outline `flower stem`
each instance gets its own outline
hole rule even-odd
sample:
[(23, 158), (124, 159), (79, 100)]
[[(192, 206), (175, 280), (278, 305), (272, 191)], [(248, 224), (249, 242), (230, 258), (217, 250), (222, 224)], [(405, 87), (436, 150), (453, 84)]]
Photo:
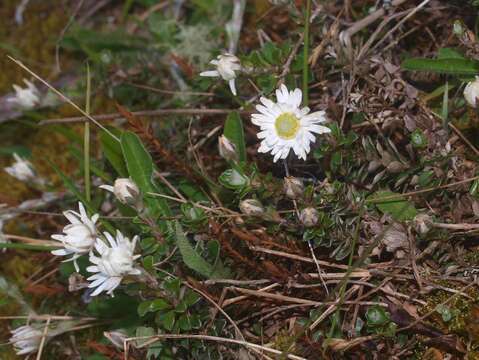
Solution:
[(309, 88), (308, 87), (309, 81), (308, 77), (309, 71), (309, 66), (308, 62), (309, 56), (309, 33), (310, 29), (311, 7), (311, 0), (306, 0), (306, 11), (305, 18), (304, 35), (303, 58), (303, 77), (302, 81), (303, 93), (303, 102), (305, 106), (308, 106), (309, 99), (308, 92)]
[[(91, 201), (91, 194), (90, 171), (90, 124), (87, 120), (84, 125), (84, 172), (85, 194), (87, 201)], [(87, 77), (86, 100), (85, 111), (89, 116), (90, 112), (90, 108), (91, 86), (91, 79), (90, 68), (87, 62)]]

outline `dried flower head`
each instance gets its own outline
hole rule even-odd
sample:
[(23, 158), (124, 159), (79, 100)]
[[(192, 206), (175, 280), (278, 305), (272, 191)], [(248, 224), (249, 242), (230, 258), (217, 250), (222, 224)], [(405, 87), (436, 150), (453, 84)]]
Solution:
[(25, 325), (11, 331), (12, 336), (9, 341), (14, 347), (17, 355), (25, 355), (37, 352), (42, 338), (43, 332), (38, 328), (34, 327), (30, 325)]
[(79, 201), (79, 213), (72, 210), (64, 211), (63, 215), (71, 222), (63, 228), (63, 234), (56, 234), (51, 236), (51, 238), (60, 242), (61, 242), (62, 249), (54, 250), (50, 253), (57, 256), (65, 256), (72, 255), (72, 257), (64, 261), (73, 261), (77, 272), (80, 270), (76, 261), (81, 255), (89, 253), (95, 242), (97, 235), (96, 223), (100, 215), (96, 214), (90, 218), (86, 212), (83, 204)]
[(33, 108), (40, 103), (39, 92), (35, 85), (24, 78), (23, 82), (28, 86), (26, 88), (22, 88), (14, 83), (13, 87), (15, 91), (15, 97), (10, 100), (20, 107), (22, 109), (28, 110)]
[(221, 77), (223, 80), (228, 81), (230, 89), (233, 95), (237, 95), (235, 84), (236, 72), (241, 70), (240, 60), (236, 56), (229, 54), (218, 55), (217, 60), (213, 60), (209, 63), (216, 66), (216, 70), (206, 71), (200, 73), (200, 76), (209, 77)]
[(134, 255), (134, 249), (138, 240), (138, 236), (133, 237), (131, 241), (118, 230), (115, 238), (110, 234), (105, 231), (104, 235), (110, 246), (108, 246), (102, 239), (97, 238), (94, 246), (99, 256), (97, 256), (91, 250), (89, 260), (94, 265), (87, 267), (87, 271), (95, 274), (86, 279), (91, 282), (88, 288), (96, 288), (90, 296), (95, 296), (104, 291), (113, 297), (113, 292), (120, 284), (123, 279), (126, 275), (140, 275), (141, 271), (134, 267), (134, 261), (142, 255)]

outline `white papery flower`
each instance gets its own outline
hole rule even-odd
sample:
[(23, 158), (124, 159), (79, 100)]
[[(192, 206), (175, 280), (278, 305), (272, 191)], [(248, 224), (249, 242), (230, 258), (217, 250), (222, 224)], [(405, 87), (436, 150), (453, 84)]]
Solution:
[(78, 273), (79, 269), (76, 259), (82, 255), (90, 252), (96, 240), (97, 234), (96, 223), (100, 215), (96, 214), (90, 218), (81, 202), (79, 202), (79, 213), (71, 210), (63, 212), (64, 216), (69, 220), (71, 224), (67, 225), (63, 228), (63, 234), (56, 234), (51, 236), (52, 239), (62, 242), (63, 249), (54, 250), (50, 253), (57, 256), (61, 256), (74, 255), (69, 259), (64, 261), (73, 261), (76, 270)]
[(36, 180), (36, 174), (32, 165), (31, 162), (19, 156), (18, 154), (14, 153), (13, 155), (15, 162), (10, 166), (3, 169), (10, 175), (16, 178), (21, 181), (27, 182)]
[(141, 203), (140, 195), (140, 191), (137, 185), (129, 178), (119, 178), (115, 180), (115, 181), (113, 186), (109, 185), (101, 185), (100, 188), (104, 189), (113, 193), (115, 196), (121, 203), (134, 206)]
[(43, 332), (40, 330), (29, 325), (25, 325), (11, 331), (12, 336), (9, 341), (14, 347), (17, 355), (24, 355), (33, 353), (37, 352), (42, 338)]
[(92, 250), (89, 259), (94, 265), (87, 267), (87, 271), (95, 274), (86, 279), (90, 281), (89, 288), (96, 288), (90, 296), (95, 296), (104, 291), (113, 297), (113, 292), (120, 284), (124, 276), (129, 275), (137, 275), (142, 274), (140, 270), (134, 267), (134, 261), (142, 255), (134, 255), (134, 250), (139, 237), (135, 236), (130, 240), (117, 230), (116, 238), (107, 232), (103, 233), (110, 246), (108, 246), (102, 239), (97, 238), (94, 246), (99, 256), (96, 256)]
[(13, 87), (15, 91), (15, 97), (10, 100), (15, 103), (21, 108), (27, 110), (33, 108), (40, 103), (40, 97), (39, 99), (40, 94), (38, 90), (35, 85), (24, 78), (23, 82), (28, 86), (25, 88), (23, 88), (18, 85), (14, 84)]
[(470, 106), (474, 108), (476, 108), (477, 104), (477, 100), (479, 97), (479, 76), (476, 76), (476, 79), (473, 81), (468, 83), (465, 88), (464, 91), (464, 95), (465, 99)]
[(259, 126), (262, 131), (257, 134), (258, 138), (262, 140), (258, 151), (262, 153), (271, 152), (274, 157), (273, 161), (275, 162), (279, 159), (285, 159), (292, 148), (297, 157), (306, 160), (306, 156), (310, 151), (310, 144), (315, 142), (315, 137), (314, 133), (320, 134), (332, 132), (329, 128), (317, 124), (327, 121), (325, 111), (319, 111), (311, 113), (308, 107), (300, 108), (302, 98), (302, 94), (301, 90), (297, 88), (292, 91), (288, 91), (287, 87), (283, 84), (276, 92), (277, 103), (263, 97), (260, 98), (261, 103), (255, 107), (260, 114), (252, 114), (252, 123)]
[(224, 54), (218, 56), (216, 60), (209, 61), (211, 62), (209, 63), (216, 66), (216, 70), (200, 72), (200, 76), (209, 77), (221, 77), (223, 80), (228, 81), (231, 92), (236, 96), (237, 94), (235, 84), (236, 72), (241, 70), (240, 60), (234, 55), (228, 54)]

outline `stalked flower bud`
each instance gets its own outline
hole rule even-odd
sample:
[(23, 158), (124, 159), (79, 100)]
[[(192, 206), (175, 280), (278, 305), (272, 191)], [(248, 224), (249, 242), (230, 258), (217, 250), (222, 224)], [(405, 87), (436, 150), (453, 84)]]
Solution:
[(119, 178), (114, 181), (114, 186), (106, 185), (101, 185), (100, 188), (104, 189), (113, 193), (120, 202), (127, 205), (133, 206), (138, 208), (141, 203), (140, 191), (137, 185), (129, 178)]
[(302, 180), (294, 177), (285, 177), (283, 186), (284, 192), (288, 198), (293, 199), (297, 199), (301, 197), (303, 195), (304, 191), (304, 186)]
[(116, 347), (119, 349), (123, 349), (124, 347), (124, 343), (128, 336), (123, 330), (114, 330), (112, 331), (106, 331), (103, 333), (106, 338)]
[(468, 83), (464, 90), (464, 97), (467, 102), (471, 107), (476, 108), (477, 104), (477, 100), (479, 97), (479, 77), (476, 76), (476, 79), (473, 81)]
[(242, 213), (246, 215), (258, 216), (263, 215), (265, 211), (262, 205), (258, 200), (254, 199), (247, 199), (240, 202), (239, 207)]
[(416, 231), (420, 234), (426, 234), (431, 228), (433, 222), (431, 216), (427, 214), (423, 213), (424, 214), (419, 214), (415, 216), (414, 220), (414, 224)]
[(309, 207), (304, 209), (300, 212), (299, 218), (302, 224), (306, 227), (312, 227), (316, 225), (318, 223), (319, 219), (319, 215), (318, 211), (314, 208), (313, 207)]
[(225, 160), (230, 161), (238, 161), (238, 157), (235, 144), (229, 140), (226, 136), (222, 135), (218, 138), (218, 147), (220, 156), (224, 158)]

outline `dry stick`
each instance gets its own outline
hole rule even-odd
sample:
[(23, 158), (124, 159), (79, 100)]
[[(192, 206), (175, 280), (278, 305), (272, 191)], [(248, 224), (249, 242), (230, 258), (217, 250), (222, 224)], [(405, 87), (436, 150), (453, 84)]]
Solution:
[(39, 345), (39, 348), (37, 353), (36, 360), (40, 360), (41, 358), (41, 356), (45, 342), (49, 327), (49, 326), (51, 319), (52, 318), (48, 317), (43, 331), (41, 341)]
[(137, 348), (141, 348), (152, 344), (163, 339), (193, 339), (209, 341), (222, 342), (229, 343), (246, 346), (254, 349), (266, 351), (274, 354), (286, 356), (288, 359), (297, 360), (308, 360), (308, 359), (298, 356), (290, 354), (286, 354), (279, 350), (249, 342), (232, 339), (206, 335), (193, 335), (163, 334), (158, 335), (141, 337), (136, 337), (128, 338), (124, 340), (124, 344), (131, 341), (138, 340), (142, 340), (151, 339), (153, 340), (147, 341)]
[(6, 57), (15, 63), (46, 86), (55, 93), (63, 100), (68, 103), (72, 106), (84, 116), (84, 121), (89, 120), (96, 124), (100, 128), (110, 135), (113, 138), (119, 142), (120, 140), (110, 131), (77, 105), (70, 99), (64, 95), (50, 84), (42, 78), (27, 67), (21, 62), (8, 55)]
[[(233, 298), (231, 298), (222, 302), (222, 304), (224, 307), (228, 306), (232, 304), (248, 298), (249, 296), (244, 295)], [(256, 291), (265, 291), (273, 289), (279, 286), (281, 284), (275, 283), (274, 283), (259, 289)]]
[(0, 316), (1, 321), (2, 320), (8, 320), (23, 319), (39, 321), (48, 320), (48, 319), (53, 320), (76, 320), (91, 321), (98, 320), (97, 318), (91, 317), (81, 317), (65, 316), (61, 316), (51, 315), (45, 314), (47, 315), (39, 315), (17, 316)]
[[(248, 110), (228, 109), (205, 109), (185, 108), (183, 109), (167, 109), (147, 110), (130, 112), (133, 116), (152, 117), (163, 115), (223, 115), (228, 114), (233, 111), (237, 111), (241, 114), (247, 115), (253, 112)], [(83, 122), (89, 118), (85, 116), (78, 116), (76, 117), (72, 117), (44, 120), (38, 123), (40, 125)], [(111, 113), (107, 114), (103, 114), (93, 115), (96, 120), (105, 120), (124, 119), (123, 115), (119, 113)]]
[(374, 199), (366, 200), (367, 203), (374, 203), (387, 201), (392, 200), (400, 200), (404, 197), (411, 196), (447, 188), (456, 186), (471, 182), (479, 179), (479, 175), (471, 178), (448, 184), (416, 191), (409, 192), (401, 194), (388, 196)]
[(410, 250), (409, 254), (414, 276), (418, 285), (420, 292), (423, 290), (423, 284), (419, 272), (416, 261), (416, 252), (415, 239), (410, 228), (409, 228), (407, 232), (408, 232), (408, 238)]
[(290, 67), (292, 62), (296, 55), (304, 39), (304, 32), (301, 32), (299, 38), (283, 66), (283, 68), (282, 72), (279, 77), (278, 85), (282, 84), (284, 80), (284, 79), (290, 71)]
[[(241, 288), (235, 287), (231, 287), (231, 289), (242, 293), (254, 296), (267, 298), (280, 301), (314, 306), (336, 304), (338, 301), (321, 302), (309, 300), (301, 298), (292, 297), (279, 294), (269, 293), (264, 292), (260, 291)], [(387, 304), (379, 302), (368, 302), (346, 301), (342, 304), (355, 304), (370, 305), (372, 304), (387, 307)]]
[(479, 224), (471, 224), (465, 223), (459, 224), (439, 223), (432, 223), (431, 226), (438, 228), (456, 230), (475, 230), (479, 229)]
[(46, 240), (27, 237), (11, 234), (4, 234), (4, 238), (11, 240), (17, 240), (25, 243), (34, 244), (39, 244), (49, 246), (55, 246), (60, 247), (59, 243), (55, 241)]
[(428, 4), (431, 0), (424, 0), (421, 4), (417, 5), (410, 13), (395, 25), (391, 30), (387, 32), (381, 40), (376, 43), (372, 49), (373, 51), (377, 48), (390, 36), (405, 22), (410, 18), (415, 15), (418, 11)]
[[(351, 37), (357, 33), (377, 20), (383, 17), (386, 13), (385, 9), (381, 8), (364, 18), (356, 22), (350, 27), (346, 30), (339, 34), (340, 39), (346, 47), (348, 51), (350, 56), (352, 56), (352, 50)], [(397, 7), (408, 0), (395, 0), (391, 3), (393, 7)]]
[(142, 89), (148, 90), (154, 92), (167, 94), (176, 95), (178, 94), (183, 95), (187, 95), (208, 96), (214, 96), (215, 94), (211, 92), (202, 92), (180, 91), (176, 91), (166, 90), (160, 89), (146, 85), (143, 85), (130, 82), (126, 82), (126, 84)]
[[(326, 318), (332, 313), (335, 311), (337, 306), (340, 305), (340, 301), (339, 297), (334, 303), (329, 306), (309, 327), (309, 330), (312, 331)], [(349, 289), (344, 298), (346, 299), (359, 289), (359, 286), (354, 286), (350, 289)], [(343, 305), (346, 301), (341, 301)], [(357, 307), (361, 304), (357, 303), (356, 305)]]
[[(270, 249), (258, 246), (250, 246), (249, 249), (253, 251), (261, 252), (273, 255), (289, 258), (291, 259), (309, 263), (316, 263), (313, 259), (306, 257), (298, 255)], [(347, 270), (348, 266), (346, 265), (336, 264), (320, 260), (316, 261), (321, 265), (334, 268), (343, 269)]]

